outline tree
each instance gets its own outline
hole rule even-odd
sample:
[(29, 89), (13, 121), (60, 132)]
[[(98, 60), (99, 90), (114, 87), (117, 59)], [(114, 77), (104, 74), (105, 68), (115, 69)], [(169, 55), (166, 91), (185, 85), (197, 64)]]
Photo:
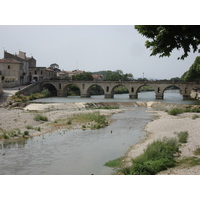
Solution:
[(196, 81), (200, 79), (200, 56), (197, 56), (194, 62), (191, 67), (190, 67), (188, 71), (187, 71), (182, 75), (181, 79), (185, 81)]
[(59, 69), (59, 65), (55, 63), (54, 63), (50, 65), (49, 69), (52, 69), (57, 72), (58, 72), (62, 71)]
[(200, 43), (200, 26), (198, 25), (136, 25), (135, 28), (140, 34), (150, 39), (152, 39), (152, 41), (147, 40), (145, 44), (146, 48), (150, 48), (151, 52), (150, 56), (160, 54), (160, 56), (158, 57), (170, 56), (173, 49), (183, 49), (184, 52), (182, 56), (177, 58), (184, 60), (187, 56), (190, 51), (191, 47), (195, 53), (198, 49), (199, 54), (200, 53), (200, 49), (198, 47)]
[(72, 80), (82, 80), (89, 81), (93, 81), (94, 79), (92, 75), (92, 73), (88, 72), (83, 72), (85, 73), (77, 74), (72, 76)]

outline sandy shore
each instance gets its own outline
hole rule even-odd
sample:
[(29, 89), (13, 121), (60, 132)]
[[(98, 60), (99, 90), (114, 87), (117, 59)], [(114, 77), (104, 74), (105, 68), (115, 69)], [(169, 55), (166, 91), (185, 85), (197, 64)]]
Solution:
[[(142, 142), (135, 145), (131, 148), (130, 149), (127, 154), (126, 161), (130, 161), (133, 157), (134, 158), (143, 153), (144, 149), (155, 140), (162, 139), (165, 137), (169, 138), (176, 137), (178, 136), (174, 133), (177, 132), (184, 131), (188, 131), (189, 136), (188, 137), (188, 141), (187, 143), (182, 145), (180, 148), (181, 153), (179, 159), (186, 157), (193, 157), (194, 155), (193, 151), (194, 151), (198, 148), (200, 148), (200, 136), (199, 132), (200, 128), (200, 118), (193, 119), (192, 120), (192, 116), (195, 114), (193, 113), (186, 113), (175, 116), (170, 115), (163, 111), (156, 111), (155, 113), (159, 118), (156, 119), (150, 122), (146, 125), (145, 129), (148, 133), (147, 138), (143, 141)], [(159, 173), (159, 174), (166, 175), (199, 175), (200, 173), (200, 166), (194, 166), (196, 167), (191, 167), (187, 168), (179, 167), (172, 168), (168, 170)], [(130, 162), (128, 162), (126, 166), (130, 166)], [(200, 114), (196, 114), (199, 116), (200, 117)]]

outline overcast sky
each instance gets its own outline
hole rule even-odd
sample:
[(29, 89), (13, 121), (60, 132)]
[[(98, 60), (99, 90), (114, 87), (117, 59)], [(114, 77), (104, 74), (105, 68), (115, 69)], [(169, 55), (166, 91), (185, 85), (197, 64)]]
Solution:
[(183, 73), (189, 69), (198, 54), (191, 53), (184, 61), (176, 59), (182, 54), (182, 51), (174, 51), (171, 57), (161, 58), (158, 56), (150, 56), (150, 50), (145, 47), (146, 38), (142, 36), (135, 30), (133, 25), (61, 25), (23, 25), (0, 25), (0, 57), (3, 58), (4, 54), (4, 49), (8, 52), (14, 54), (19, 52), (19, 50), (25, 52), (27, 56), (33, 56), (37, 61), (37, 66), (43, 66), (48, 67), (53, 63), (57, 63), (61, 70), (70, 71), (76, 69), (94, 72), (94, 71), (107, 70), (121, 70), (125, 73), (132, 73), (135, 78), (143, 77), (143, 73), (145, 78), (165, 79), (169, 79), (173, 77), (180, 77)]

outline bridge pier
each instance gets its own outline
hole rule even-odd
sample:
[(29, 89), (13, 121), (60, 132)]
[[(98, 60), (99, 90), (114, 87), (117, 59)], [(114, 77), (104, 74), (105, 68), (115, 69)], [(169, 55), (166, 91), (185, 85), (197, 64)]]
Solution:
[(156, 95), (156, 99), (163, 99), (163, 95), (159, 93), (157, 94)]
[(114, 94), (106, 94), (105, 93), (104, 98), (114, 98)]
[(88, 98), (92, 96), (89, 94), (81, 94), (80, 97), (83, 98)]
[(189, 96), (191, 95), (181, 95), (183, 96), (183, 100), (188, 100), (193, 99)]
[(138, 99), (138, 94), (129, 94), (129, 98), (132, 99)]

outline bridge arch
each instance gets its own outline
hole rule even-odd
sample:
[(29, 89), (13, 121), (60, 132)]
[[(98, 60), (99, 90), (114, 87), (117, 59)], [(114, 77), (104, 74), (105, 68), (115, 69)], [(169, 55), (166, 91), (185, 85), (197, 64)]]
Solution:
[[(99, 93), (105, 94), (105, 88), (99, 84), (97, 83), (93, 83), (95, 84), (91, 84), (86, 90), (86, 93), (89, 98), (90, 96), (95, 94), (95, 92), (96, 89), (97, 91), (96, 92)], [(94, 90), (92, 93), (92, 89), (94, 89)], [(97, 88), (94, 88), (95, 87)]]
[(63, 97), (71, 96), (69, 95), (70, 93), (77, 94), (73, 96), (80, 96), (81, 92), (81, 89), (80, 88), (77, 84), (71, 83), (69, 84), (68, 84), (63, 87), (63, 92), (62, 90)]
[(135, 88), (135, 91), (133, 87), (134, 93), (136, 98), (138, 98), (138, 93), (140, 93), (140, 89), (145, 86), (151, 87), (147, 90), (143, 90), (146, 91), (154, 91), (155, 93), (155, 97), (159, 92), (160, 94), (161, 88), (159, 87), (157, 87), (153, 85), (149, 84), (143, 84), (139, 85), (139, 86)]
[(178, 85), (174, 84), (170, 84), (170, 85), (164, 87), (162, 93), (163, 99), (164, 97), (164, 95), (167, 90), (171, 88), (173, 88), (179, 90), (180, 95), (181, 93), (181, 87)]
[[(125, 90), (127, 90), (127, 94), (130, 93), (130, 90), (128, 86), (122, 83), (120, 83), (115, 85), (111, 88), (110, 93), (112, 98), (113, 98), (115, 93), (115, 89), (121, 86), (124, 87)], [(133, 88), (133, 90), (134, 90), (134, 89)], [(124, 92), (125, 92), (125, 91), (124, 90)]]
[(46, 83), (42, 85), (42, 91), (44, 89), (48, 89), (50, 93), (50, 95), (51, 97), (56, 96), (57, 96), (57, 87), (52, 83)]

